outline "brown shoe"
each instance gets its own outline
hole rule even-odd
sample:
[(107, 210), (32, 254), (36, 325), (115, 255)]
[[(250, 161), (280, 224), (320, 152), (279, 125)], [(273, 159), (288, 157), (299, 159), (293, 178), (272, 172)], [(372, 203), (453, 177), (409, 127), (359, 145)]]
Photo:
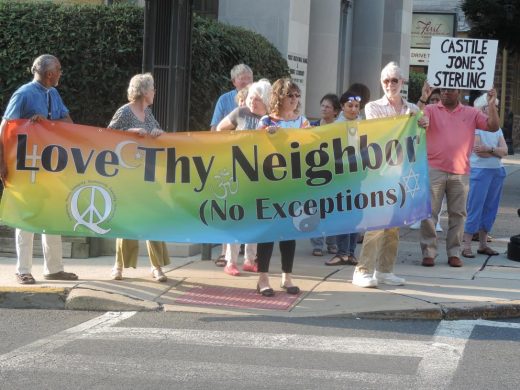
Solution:
[(79, 278), (76, 274), (68, 272), (60, 271), (58, 272), (44, 275), (44, 279), (49, 280), (62, 280), (69, 281), (76, 280)]
[(32, 275), (31, 273), (21, 274), (17, 273), (16, 276), (18, 283), (23, 284), (35, 284), (35, 280)]
[(427, 267), (433, 267), (435, 265), (434, 260), (434, 258), (428, 257), (424, 257), (422, 261), (422, 266)]
[(461, 261), (459, 257), (453, 256), (448, 258), (448, 264), (452, 267), (461, 267), (463, 266), (463, 262)]

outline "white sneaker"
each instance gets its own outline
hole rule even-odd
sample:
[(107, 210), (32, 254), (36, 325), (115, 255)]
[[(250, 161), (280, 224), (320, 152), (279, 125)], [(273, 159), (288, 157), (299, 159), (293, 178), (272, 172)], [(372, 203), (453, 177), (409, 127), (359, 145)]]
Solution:
[(112, 280), (122, 280), (122, 269), (113, 268), (111, 274)]
[(415, 230), (419, 230), (421, 226), (421, 221), (418, 221), (409, 226), (410, 229)]
[(357, 286), (360, 287), (366, 288), (373, 287), (377, 287), (378, 282), (377, 281), (372, 275), (360, 272), (356, 270), (353, 275), (352, 284)]
[(377, 269), (374, 273), (374, 277), (377, 281), (379, 283), (396, 286), (404, 285), (406, 281), (405, 280), (404, 278), (397, 277), (395, 274), (391, 273), (384, 273), (378, 272)]
[(163, 282), (167, 281), (167, 277), (166, 276), (163, 272), (161, 268), (156, 268), (152, 270), (152, 274), (155, 280), (159, 282)]

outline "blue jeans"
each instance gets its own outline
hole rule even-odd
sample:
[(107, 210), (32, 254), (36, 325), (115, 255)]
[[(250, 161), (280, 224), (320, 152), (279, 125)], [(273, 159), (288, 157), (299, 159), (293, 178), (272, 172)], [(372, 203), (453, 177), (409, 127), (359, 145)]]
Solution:
[[(313, 249), (323, 249), (324, 240), (322, 235), (321, 237), (311, 238), (310, 240), (313, 246)], [(336, 244), (336, 236), (327, 236), (325, 239), (326, 243), (328, 247), (337, 245)]]
[(336, 236), (337, 245), (338, 249), (337, 255), (354, 255), (357, 244), (358, 233), (352, 233), (350, 234), (343, 234)]

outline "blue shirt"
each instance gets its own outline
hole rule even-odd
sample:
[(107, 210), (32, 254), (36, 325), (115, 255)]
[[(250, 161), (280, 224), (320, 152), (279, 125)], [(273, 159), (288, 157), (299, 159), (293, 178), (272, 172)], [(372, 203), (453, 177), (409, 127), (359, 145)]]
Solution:
[(221, 95), (217, 101), (216, 105), (211, 122), (211, 126), (215, 126), (215, 127), (219, 124), (221, 120), (234, 110), (237, 106), (235, 99), (238, 91), (235, 89)]
[(37, 114), (47, 118), (48, 112), (48, 95), (50, 95), (51, 101), (51, 120), (57, 120), (65, 118), (68, 115), (69, 111), (63, 102), (57, 90), (53, 87), (48, 89), (35, 80), (22, 86), (16, 90), (10, 99), (4, 114), (3, 118), (7, 120), (12, 119), (28, 119)]
[(284, 120), (280, 119), (278, 120), (274, 119), (268, 115), (264, 115), (260, 120), (258, 127), (260, 129), (264, 129), (271, 126), (282, 128), (307, 128), (311, 125), (308, 120), (305, 116), (301, 115), (295, 119), (291, 120)]

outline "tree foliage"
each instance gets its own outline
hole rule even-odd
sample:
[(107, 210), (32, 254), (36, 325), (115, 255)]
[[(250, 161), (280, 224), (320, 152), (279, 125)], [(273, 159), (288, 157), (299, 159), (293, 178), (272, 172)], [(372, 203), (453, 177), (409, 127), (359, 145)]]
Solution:
[(215, 104), (220, 94), (233, 88), (230, 78), (230, 71), (233, 66), (242, 63), (248, 64), (254, 72), (254, 79), (267, 78), (272, 82), (281, 77), (289, 76), (289, 70), (286, 61), (275, 47), (261, 35), (242, 28), (221, 23), (214, 20), (195, 16), (192, 40), (192, 58), (190, 110), (190, 128), (197, 130), (208, 129)]
[(410, 72), (409, 76), (408, 93), (408, 101), (413, 102), (417, 102), (421, 96), (422, 92), (422, 88), (425, 80), (426, 80), (426, 74), (417, 72)]
[(75, 122), (100, 126), (106, 126), (117, 107), (126, 101), (126, 90), (129, 78), (140, 71), (141, 67), (143, 23), (143, 13), (141, 8), (126, 6), (112, 6), (66, 5), (47, 2), (41, 3), (21, 3), (2, 1), (0, 5), (0, 88), (0, 108), (3, 112), (12, 93), (21, 85), (33, 79), (29, 69), (35, 57), (45, 53), (54, 54), (62, 64), (63, 74), (58, 88)]
[(470, 36), (476, 38), (487, 38), (499, 40), (500, 45), (513, 52), (520, 52), (520, 1), (516, 0), (463, 0), (461, 7), (465, 15), (471, 26)]
[[(48, 2), (32, 2), (28, 3), (0, 0), (0, 87), (0, 111), (3, 113), (10, 97), (17, 88), (32, 79), (30, 67), (34, 58), (44, 53), (56, 55), (60, 59), (64, 73), (58, 88), (75, 122), (95, 126), (106, 126), (116, 109), (127, 101), (126, 92), (129, 78), (142, 70), (142, 55), (144, 12), (143, 8), (126, 4), (109, 6), (99, 5), (67, 5)], [(273, 81), (277, 78), (288, 75), (287, 63), (280, 54), (265, 38), (252, 32), (195, 16), (193, 26), (190, 113), (190, 128), (196, 130), (208, 129), (215, 102), (220, 94), (232, 88), (229, 72), (232, 67), (241, 62), (249, 64), (255, 73), (255, 79), (265, 77)]]

